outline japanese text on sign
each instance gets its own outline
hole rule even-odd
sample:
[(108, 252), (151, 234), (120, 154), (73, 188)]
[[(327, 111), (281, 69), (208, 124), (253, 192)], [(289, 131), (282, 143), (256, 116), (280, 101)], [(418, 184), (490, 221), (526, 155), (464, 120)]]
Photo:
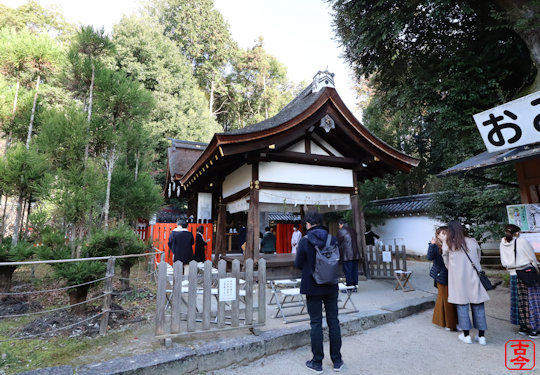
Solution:
[(219, 280), (219, 302), (234, 301), (236, 298), (236, 278), (223, 278)]
[(506, 367), (510, 370), (532, 370), (535, 366), (535, 344), (530, 340), (510, 340), (506, 342), (505, 349), (505, 363)]
[(540, 91), (534, 93), (480, 113), (474, 115), (473, 117), (482, 137), (488, 151), (492, 152), (540, 142)]

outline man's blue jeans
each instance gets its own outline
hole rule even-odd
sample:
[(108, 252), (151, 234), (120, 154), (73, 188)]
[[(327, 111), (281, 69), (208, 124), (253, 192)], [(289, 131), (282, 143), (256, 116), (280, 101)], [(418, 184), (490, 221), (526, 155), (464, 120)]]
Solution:
[(311, 335), (311, 347), (313, 355), (312, 361), (318, 365), (322, 365), (322, 361), (324, 357), (323, 346), (322, 311), (322, 304), (324, 303), (329, 334), (330, 348), (330, 356), (333, 363), (340, 363), (342, 358), (340, 353), (341, 345), (341, 334), (338, 316), (338, 293), (337, 292), (326, 295), (316, 296), (306, 295), (308, 313), (310, 317)]
[(352, 260), (348, 261), (344, 261), (342, 262), (342, 266), (346, 281), (346, 285), (349, 286), (354, 286), (358, 285), (358, 260)]

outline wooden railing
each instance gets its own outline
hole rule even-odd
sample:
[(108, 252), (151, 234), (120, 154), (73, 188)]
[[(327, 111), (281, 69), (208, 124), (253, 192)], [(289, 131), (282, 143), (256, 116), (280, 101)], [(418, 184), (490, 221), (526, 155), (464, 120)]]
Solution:
[(265, 324), (266, 318), (266, 261), (261, 258), (258, 263), (258, 270), (254, 271), (254, 264), (252, 259), (248, 259), (241, 273), (239, 260), (233, 260), (231, 272), (226, 272), (226, 261), (220, 259), (217, 270), (212, 268), (212, 263), (207, 261), (201, 266), (194, 261), (190, 262), (187, 275), (183, 275), (184, 267), (181, 262), (175, 262), (172, 268), (165, 262), (159, 262), (158, 269), (157, 302), (155, 336), (160, 340), (164, 340), (166, 345), (170, 344), (170, 338), (198, 333), (243, 328), (249, 328)]
[[(367, 248), (367, 255), (369, 271), (371, 278), (394, 278), (394, 270), (400, 270), (407, 271), (406, 256), (406, 250), (404, 245), (401, 246), (397, 245), (384, 245), (382, 246), (378, 245), (374, 246), (370, 244)], [(390, 261), (385, 261), (384, 256), (390, 257)], [(388, 252), (390, 253), (383, 254), (383, 252)]]

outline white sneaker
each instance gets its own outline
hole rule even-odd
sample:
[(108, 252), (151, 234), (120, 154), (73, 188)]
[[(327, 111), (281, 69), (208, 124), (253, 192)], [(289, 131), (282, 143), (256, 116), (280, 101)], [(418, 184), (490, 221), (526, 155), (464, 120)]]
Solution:
[(472, 344), (472, 341), (470, 335), (466, 336), (465, 337), (463, 333), (461, 333), (458, 337), (460, 340), (467, 344)]
[(475, 337), (475, 341), (479, 341), (477, 342), (481, 345), (486, 345), (486, 338), (484, 336), (480, 337), (477, 334)]

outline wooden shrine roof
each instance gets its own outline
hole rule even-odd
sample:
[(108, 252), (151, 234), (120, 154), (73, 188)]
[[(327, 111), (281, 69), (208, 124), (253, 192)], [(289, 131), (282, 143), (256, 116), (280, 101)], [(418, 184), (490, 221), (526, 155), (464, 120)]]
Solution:
[[(237, 168), (251, 160), (303, 162), (340, 167), (354, 170), (360, 181), (399, 171), (408, 172), (419, 163), (418, 159), (409, 156), (390, 146), (375, 136), (359, 122), (345, 105), (332, 85), (316, 88), (315, 80), (275, 116), (253, 125), (226, 133), (216, 133), (202, 154), (183, 175), (179, 181), (188, 188), (197, 185), (197, 190), (223, 178)], [(342, 155), (338, 157), (287, 151), (285, 150), (300, 140), (313, 135), (325, 141)], [(334, 127), (328, 131), (321, 125), (328, 115), (334, 123)]]

